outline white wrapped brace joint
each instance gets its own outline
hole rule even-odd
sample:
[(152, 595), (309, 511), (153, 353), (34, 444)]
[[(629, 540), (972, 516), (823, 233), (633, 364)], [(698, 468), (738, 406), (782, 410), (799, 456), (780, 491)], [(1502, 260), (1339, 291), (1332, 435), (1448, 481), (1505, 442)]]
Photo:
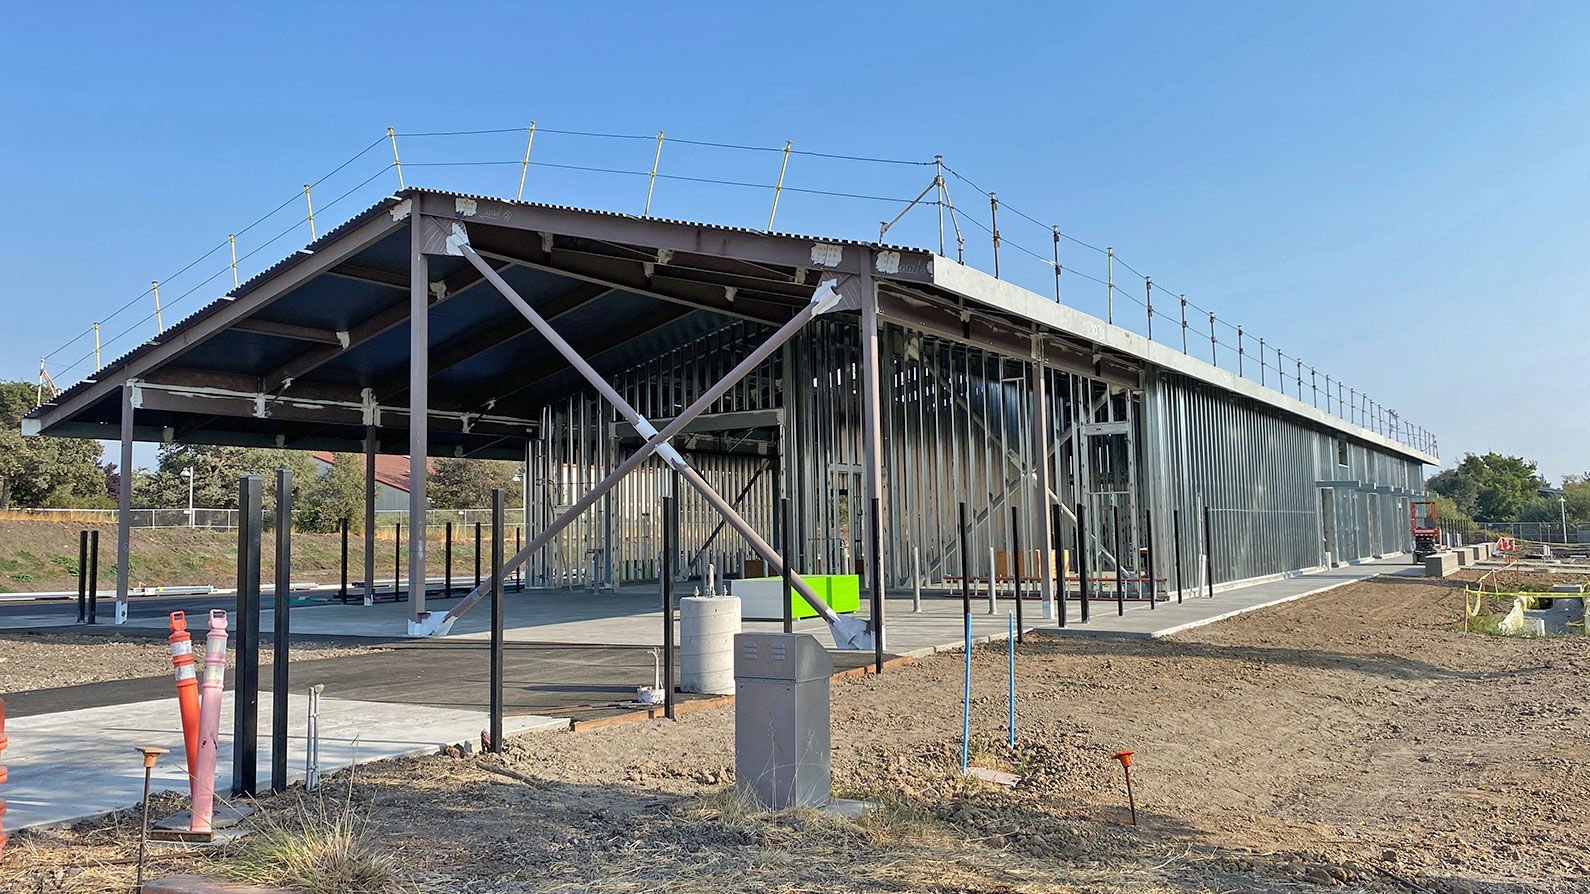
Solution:
[(454, 620), (442, 612), (426, 612), (419, 621), (408, 620), (408, 637), (446, 636), (449, 632)]

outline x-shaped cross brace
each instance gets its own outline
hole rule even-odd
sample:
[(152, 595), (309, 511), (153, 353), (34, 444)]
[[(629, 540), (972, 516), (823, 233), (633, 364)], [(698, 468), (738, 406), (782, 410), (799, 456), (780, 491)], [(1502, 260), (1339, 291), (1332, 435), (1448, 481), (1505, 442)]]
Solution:
[[(655, 452), (690, 485), (764, 558), (775, 573), (784, 574), (784, 560), (728, 502), (700, 476), (668, 442), (815, 317), (834, 309), (840, 301), (838, 276), (822, 279), (807, 305), (660, 431), (645, 418), (552, 328), (470, 245), (463, 223), (449, 222), (451, 230), (446, 239), (446, 253), (466, 258), (586, 380), (647, 440), (643, 445), (503, 565), (501, 574), (512, 572)], [(795, 588), (828, 624), (838, 649), (873, 649), (875, 633), (862, 619), (838, 615), (797, 572), (789, 572)], [(432, 612), (410, 627), (413, 635), (445, 635), (455, 620), (482, 598), (492, 584), (487, 578), (444, 616)]]

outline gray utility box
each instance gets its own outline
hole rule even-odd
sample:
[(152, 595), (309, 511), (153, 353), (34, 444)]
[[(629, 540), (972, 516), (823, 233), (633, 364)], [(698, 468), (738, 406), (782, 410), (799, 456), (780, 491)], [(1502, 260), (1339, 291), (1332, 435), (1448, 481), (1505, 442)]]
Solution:
[(753, 792), (764, 805), (776, 809), (799, 806), (822, 807), (831, 802), (830, 723), (830, 683), (834, 661), (822, 644), (810, 634), (740, 633), (734, 637), (735, 717), (735, 767), (737, 788)]

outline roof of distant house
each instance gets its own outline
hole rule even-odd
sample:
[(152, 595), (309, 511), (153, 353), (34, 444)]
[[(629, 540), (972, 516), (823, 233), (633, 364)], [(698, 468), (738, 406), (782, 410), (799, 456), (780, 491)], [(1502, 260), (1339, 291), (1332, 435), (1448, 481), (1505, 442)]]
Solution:
[[(406, 493), (410, 491), (409, 459), (405, 456), (379, 454), (375, 456), (375, 475), (378, 482), (389, 487)], [(316, 450), (310, 452), (313, 458), (329, 465), (334, 461), (336, 454), (331, 451)], [(434, 469), (434, 457), (427, 460), (427, 470)]]

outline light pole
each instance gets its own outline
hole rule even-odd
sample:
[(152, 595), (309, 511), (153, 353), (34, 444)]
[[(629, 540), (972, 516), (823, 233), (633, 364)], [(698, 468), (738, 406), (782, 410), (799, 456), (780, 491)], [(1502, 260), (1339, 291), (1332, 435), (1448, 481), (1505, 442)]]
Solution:
[(1562, 513), (1562, 530), (1565, 544), (1569, 543), (1566, 513), (1566, 500), (1565, 495), (1559, 495), (1560, 508)]
[(195, 528), (194, 501), (194, 473), (192, 467), (188, 467), (181, 470), (181, 475), (188, 480), (188, 504), (187, 513), (190, 528)]

